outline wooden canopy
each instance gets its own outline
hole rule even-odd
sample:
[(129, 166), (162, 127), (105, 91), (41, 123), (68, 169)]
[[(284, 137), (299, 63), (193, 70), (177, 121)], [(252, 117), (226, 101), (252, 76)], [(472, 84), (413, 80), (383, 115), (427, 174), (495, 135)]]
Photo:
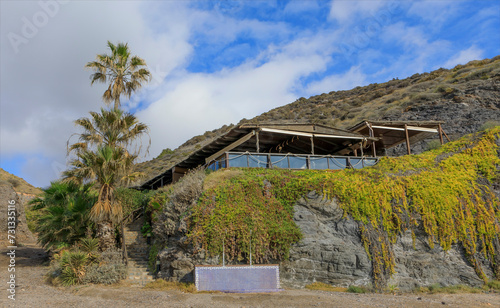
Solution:
[(431, 137), (435, 134), (439, 134), (441, 142), (443, 144), (443, 136), (444, 132), (441, 126), (444, 122), (438, 121), (362, 121), (348, 130), (367, 136), (374, 137), (378, 137), (378, 141), (374, 142), (377, 149), (385, 149), (393, 147), (405, 142), (406, 142), (407, 150), (408, 154), (411, 154), (411, 144), (414, 144), (424, 139)]
[(207, 164), (221, 156), (226, 152), (281, 153), (326, 155), (340, 155), (357, 154), (357, 151), (378, 140), (378, 137), (367, 137), (357, 133), (320, 125), (310, 124), (243, 124), (231, 130), (211, 143), (195, 152), (184, 160), (165, 172), (145, 182), (140, 188), (145, 189), (159, 187), (167, 184), (182, 176), (185, 172), (198, 166)]
[(374, 157), (382, 150), (393, 147), (401, 143), (405, 142), (410, 155), (410, 145), (438, 133), (442, 143), (444, 132), (441, 127), (442, 121), (363, 121), (348, 130), (343, 130), (316, 124), (245, 124), (237, 126), (211, 143), (200, 149), (170, 169), (142, 184), (140, 189), (154, 189), (176, 181), (188, 171), (202, 165), (207, 165), (216, 160), (224, 161), (223, 157), (227, 152), (254, 153), (290, 153), (298, 155), (304, 154), (311, 155), (342, 155), (363, 156), (367, 153)]

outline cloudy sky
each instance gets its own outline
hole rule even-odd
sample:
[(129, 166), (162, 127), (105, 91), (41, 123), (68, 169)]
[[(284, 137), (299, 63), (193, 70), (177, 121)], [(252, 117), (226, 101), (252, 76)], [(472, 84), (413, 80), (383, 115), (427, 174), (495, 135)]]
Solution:
[(150, 127), (152, 143), (148, 159), (156, 156), (165, 148), (175, 148), (191, 137), (244, 118), (251, 118), (276, 107), (290, 103), (299, 98), (405, 77), (443, 67), (448, 68), (476, 59), (491, 58), (500, 54), (500, 0), (460, 1), (433, 0), (423, 1), (316, 1), (312, 0), (290, 1), (61, 1), (52, 0), (31, 1), (13, 1), (1, 0), (0, 165), (5, 170), (21, 177), (36, 186), (45, 187), (66, 168), (66, 141), (76, 130), (73, 121), (101, 108), (104, 85), (90, 85), (90, 71), (84, 69), (84, 65), (100, 53), (107, 53), (106, 42), (128, 42), (131, 52), (145, 59), (153, 75), (153, 80), (129, 101), (123, 102), (124, 106)]

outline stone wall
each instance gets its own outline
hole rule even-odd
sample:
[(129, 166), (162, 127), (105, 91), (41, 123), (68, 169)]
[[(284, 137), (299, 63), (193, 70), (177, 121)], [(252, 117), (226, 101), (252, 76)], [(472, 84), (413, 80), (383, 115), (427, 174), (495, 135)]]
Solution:
[[(301, 229), (304, 237), (299, 243), (295, 244), (291, 250), (289, 261), (281, 263), (281, 280), (283, 285), (291, 287), (301, 287), (314, 282), (322, 282), (336, 286), (363, 285), (372, 285), (372, 266), (362, 244), (357, 222), (348, 217), (343, 218), (343, 211), (334, 200), (326, 200), (320, 195), (312, 192), (296, 203), (294, 220)], [(464, 284), (474, 286), (482, 285), (482, 281), (476, 274), (472, 266), (468, 263), (460, 246), (456, 245), (446, 252), (436, 243), (434, 248), (430, 248), (426, 234), (422, 231), (417, 231), (414, 249), (410, 230), (399, 237), (393, 247), (395, 262), (395, 273), (388, 282), (389, 285), (396, 285), (401, 290), (410, 290), (420, 286), (429, 286), (438, 282), (444, 286), (451, 285)], [(492, 269), (487, 261), (483, 260), (483, 270), (487, 276), (493, 277)]]

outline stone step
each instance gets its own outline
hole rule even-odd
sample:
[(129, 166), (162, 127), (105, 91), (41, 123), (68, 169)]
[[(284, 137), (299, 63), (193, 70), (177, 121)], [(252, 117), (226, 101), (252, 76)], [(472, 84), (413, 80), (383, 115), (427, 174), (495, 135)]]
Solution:
[(128, 279), (131, 283), (143, 286), (149, 282), (153, 281), (154, 277), (152, 273), (151, 274), (148, 267), (149, 251), (149, 245), (147, 245), (147, 240), (142, 234), (141, 229), (143, 225), (143, 219), (139, 219), (126, 227), (124, 230), (125, 240), (125, 244), (127, 249), (128, 261)]

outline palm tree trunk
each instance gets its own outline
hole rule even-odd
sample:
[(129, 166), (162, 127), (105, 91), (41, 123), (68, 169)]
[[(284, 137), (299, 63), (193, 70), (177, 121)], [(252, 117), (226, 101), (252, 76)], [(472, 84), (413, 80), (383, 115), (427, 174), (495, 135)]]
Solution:
[(115, 234), (114, 229), (112, 226), (111, 222), (107, 221), (104, 221), (97, 224), (97, 238), (99, 238), (99, 243), (101, 251), (105, 251), (111, 248), (114, 248), (116, 240), (115, 239)]

